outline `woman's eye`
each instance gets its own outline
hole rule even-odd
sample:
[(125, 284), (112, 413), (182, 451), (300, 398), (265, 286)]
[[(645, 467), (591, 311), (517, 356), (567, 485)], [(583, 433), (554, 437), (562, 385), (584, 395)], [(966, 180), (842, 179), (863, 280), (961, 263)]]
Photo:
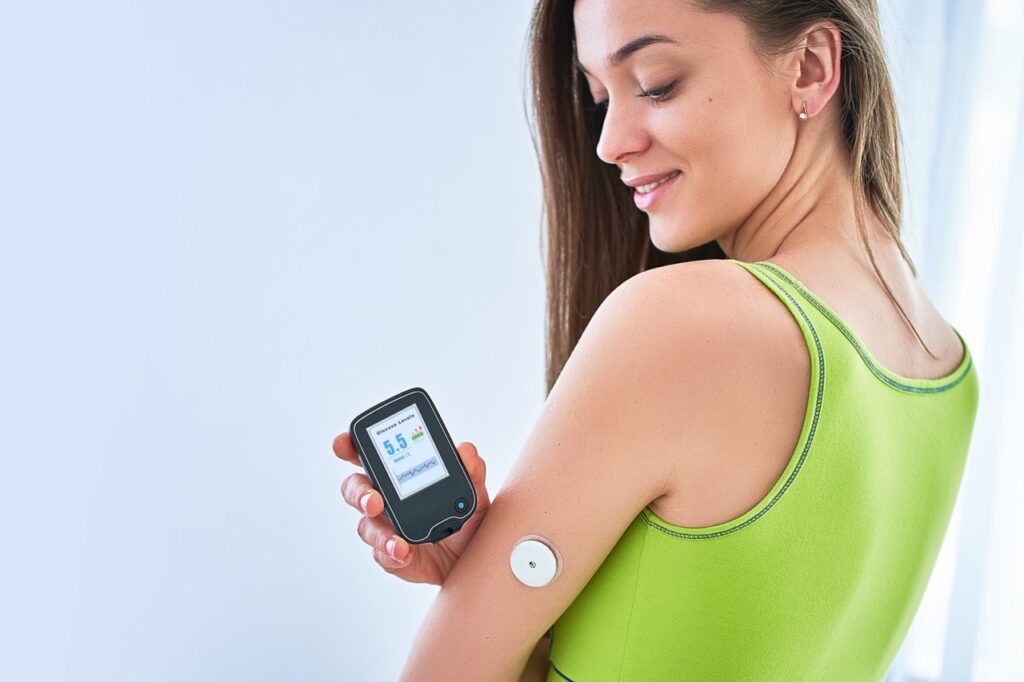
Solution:
[(645, 91), (638, 95), (640, 97), (647, 97), (657, 103), (665, 100), (669, 94), (673, 91), (676, 84), (676, 80), (663, 87)]
[[(650, 90), (644, 90), (637, 96), (651, 99), (655, 104), (665, 101), (671, 95), (675, 88), (677, 81), (673, 81), (667, 85)], [(604, 100), (599, 102), (595, 102), (591, 105), (587, 107), (588, 111), (603, 113), (607, 112), (608, 104), (608, 100)]]

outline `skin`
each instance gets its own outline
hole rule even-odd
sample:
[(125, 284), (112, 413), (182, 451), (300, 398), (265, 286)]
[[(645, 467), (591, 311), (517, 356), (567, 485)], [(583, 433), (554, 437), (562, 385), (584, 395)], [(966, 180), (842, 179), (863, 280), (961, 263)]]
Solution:
[[(499, 494), (464, 530), (434, 547), (397, 542), (397, 560), (388, 556), (385, 542), (394, 535), (381, 513), (383, 502), (362, 472), (350, 475), (342, 486), (343, 499), (364, 515), (356, 530), (383, 569), (410, 580), (442, 586), (412, 647), (402, 679), (546, 679), (546, 631), (591, 579), (628, 524), (646, 504), (668, 521), (693, 528), (724, 522), (745, 513), (772, 487), (792, 455), (807, 406), (810, 368), (805, 340), (784, 304), (748, 273), (731, 264), (707, 261), (655, 269), (630, 278), (602, 303), (564, 369)], [(681, 251), (716, 239), (729, 257), (749, 262), (769, 259), (790, 271), (852, 326), (880, 363), (905, 377), (938, 377), (949, 373), (961, 359), (960, 341), (930, 304), (892, 242), (872, 219), (872, 247), (890, 286), (939, 360), (930, 360), (888, 300), (858, 242), (853, 213), (853, 180), (837, 125), (840, 38), (835, 26), (824, 22), (768, 70), (757, 60), (741, 20), (731, 15), (698, 13), (681, 0), (579, 0), (574, 7), (578, 53), (595, 101), (608, 100), (608, 111), (596, 154), (628, 178), (678, 169), (684, 173), (649, 211), (651, 238), (662, 251)], [(541, 591), (521, 586), (505, 567), (514, 541), (530, 533), (550, 538), (564, 558), (561, 576)], [(667, 34), (681, 44), (647, 46), (613, 69), (606, 57), (630, 40), (649, 33)], [(471, 443), (458, 445), (480, 495), (486, 496), (484, 463)], [(587, 494), (562, 483), (580, 477), (566, 444), (587, 454)], [(358, 466), (348, 433), (333, 441), (336, 455)], [(674, 82), (677, 88), (661, 104), (635, 95)], [(674, 425), (671, 444), (663, 437), (665, 423)], [(361, 510), (358, 500), (369, 491), (369, 506)], [(796, 118), (806, 101), (807, 122)], [(493, 604), (515, 604), (516, 609), (495, 609)]]

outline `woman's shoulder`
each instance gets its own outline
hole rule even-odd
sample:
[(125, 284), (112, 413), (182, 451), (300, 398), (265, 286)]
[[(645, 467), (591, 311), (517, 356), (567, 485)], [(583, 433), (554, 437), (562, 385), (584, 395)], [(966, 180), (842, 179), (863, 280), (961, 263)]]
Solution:
[(754, 396), (780, 391), (792, 394), (794, 389), (807, 388), (807, 381), (800, 376), (809, 377), (810, 366), (806, 340), (793, 314), (770, 288), (739, 264), (726, 260), (703, 260), (666, 266), (652, 271), (645, 286), (659, 295), (650, 297), (657, 302), (665, 317), (683, 328), (697, 330), (704, 347), (681, 349), (704, 358), (702, 362), (716, 365), (716, 377), (721, 386), (733, 389), (731, 394), (722, 393), (723, 404), (750, 405)]
[(792, 314), (775, 293), (738, 263), (725, 260), (700, 260), (669, 265), (644, 271), (632, 277), (620, 286), (617, 295), (627, 300), (626, 311), (650, 307), (664, 323), (677, 325), (676, 331), (696, 330), (709, 346), (704, 350), (733, 367), (748, 361), (777, 361), (781, 355), (799, 356), (792, 351), (807, 352), (803, 335)]
[[(789, 310), (773, 292), (742, 267), (730, 261), (712, 260), (667, 265), (635, 276), (623, 296), (657, 311), (651, 316), (662, 318), (661, 333), (670, 340), (654, 360), (670, 380), (656, 384), (669, 413), (700, 426), (691, 432), (689, 448), (667, 451), (674, 474), (666, 493), (652, 503), (652, 509), (668, 522), (687, 527), (701, 527), (735, 519), (761, 499), (787, 464), (802, 428), (810, 387), (810, 359), (803, 333)], [(703, 397), (694, 402), (695, 393)]]

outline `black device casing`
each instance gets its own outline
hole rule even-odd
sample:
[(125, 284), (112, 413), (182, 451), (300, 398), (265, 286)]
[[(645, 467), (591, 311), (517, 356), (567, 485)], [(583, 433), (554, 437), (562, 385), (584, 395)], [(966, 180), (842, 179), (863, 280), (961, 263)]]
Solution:
[[(374, 487), (383, 497), (385, 504), (384, 511), (397, 532), (410, 544), (435, 543), (458, 531), (466, 520), (475, 512), (477, 501), (474, 486), (451, 438), (432, 400), (423, 388), (413, 387), (384, 400), (362, 412), (352, 420), (349, 431), (351, 438), (361, 462)], [(367, 427), (407, 408), (412, 404), (416, 404), (424, 421), (424, 425), (448, 471), (448, 476), (412, 494), (405, 499), (400, 499), (380, 454), (366, 431)], [(460, 512), (456, 510), (455, 503), (458, 499), (469, 501), (468, 509)]]

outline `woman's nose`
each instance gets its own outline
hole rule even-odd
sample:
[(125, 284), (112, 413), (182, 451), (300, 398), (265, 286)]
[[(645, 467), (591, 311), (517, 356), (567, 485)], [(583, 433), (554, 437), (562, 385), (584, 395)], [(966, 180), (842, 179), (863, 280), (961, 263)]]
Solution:
[(613, 105), (610, 101), (605, 115), (600, 136), (596, 149), (597, 156), (605, 162), (611, 164), (619, 163), (626, 155), (643, 150), (648, 143), (648, 137), (631, 112), (626, 107)]

